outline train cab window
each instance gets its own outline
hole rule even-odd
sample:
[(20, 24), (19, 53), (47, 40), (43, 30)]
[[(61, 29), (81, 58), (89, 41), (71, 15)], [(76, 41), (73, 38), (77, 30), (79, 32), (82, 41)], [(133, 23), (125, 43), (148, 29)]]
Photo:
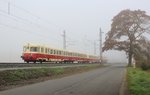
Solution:
[(29, 50), (29, 46), (24, 46), (23, 49), (24, 53), (25, 52)]
[(30, 51), (33, 52), (38, 52), (38, 47), (30, 47)]
[(23, 48), (24, 53), (26, 50), (27, 52), (27, 47), (25, 45)]

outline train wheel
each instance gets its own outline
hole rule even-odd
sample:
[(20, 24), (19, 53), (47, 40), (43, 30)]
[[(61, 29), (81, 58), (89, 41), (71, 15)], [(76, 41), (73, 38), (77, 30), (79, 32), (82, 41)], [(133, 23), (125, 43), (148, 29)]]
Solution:
[(39, 62), (42, 63), (42, 61)]
[(36, 61), (33, 62), (36, 63)]
[(25, 62), (29, 63), (29, 61), (27, 61)]

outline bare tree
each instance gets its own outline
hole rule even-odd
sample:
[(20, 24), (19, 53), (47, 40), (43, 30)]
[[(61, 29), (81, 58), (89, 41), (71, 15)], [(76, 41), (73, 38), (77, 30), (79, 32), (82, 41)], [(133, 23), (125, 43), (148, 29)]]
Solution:
[(146, 15), (146, 13), (145, 11), (137, 10), (132, 11), (128, 9), (122, 11), (117, 15), (113, 18), (111, 26), (111, 30), (107, 33), (106, 40), (104, 44), (103, 51), (110, 50), (108, 49), (122, 50), (126, 52), (128, 56), (128, 66), (131, 66), (132, 56), (134, 55), (134, 51), (135, 45), (136, 47), (138, 43), (145, 38), (144, 36), (145, 34), (150, 32), (150, 16)]

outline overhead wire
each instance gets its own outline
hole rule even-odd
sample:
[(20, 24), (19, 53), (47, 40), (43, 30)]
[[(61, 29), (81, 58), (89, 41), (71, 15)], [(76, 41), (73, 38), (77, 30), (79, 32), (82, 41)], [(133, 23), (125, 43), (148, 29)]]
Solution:
[(0, 26), (8, 27), (15, 30), (21, 30), (23, 32), (31, 34), (31, 33), (38, 36), (38, 37), (45, 38), (43, 39), (47, 38), (47, 39), (49, 38), (40, 34), (35, 33), (37, 34), (34, 33), (34, 32), (20, 28), (16, 27), (17, 26), (12, 26), (2, 23), (0, 23)]
[[(34, 25), (35, 26), (39, 29), (43, 31), (43, 30), (47, 31), (49, 30), (44, 28), (44, 26), (42, 29), (41, 25), (38, 24), (30, 21), (30, 20), (22, 18), (18, 16), (11, 14), (8, 15), (8, 13), (6, 11), (0, 10), (0, 12), (4, 12), (2, 13), (6, 14), (7, 18), (8, 16), (12, 17), (16, 17), (15, 18), (15, 21), (19, 22), (19, 20), (24, 21), (19, 23), (21, 23)], [(13, 19), (14, 19), (14, 18), (13, 18)]]
[[(14, 28), (12, 29), (16, 28), (14, 29), (20, 29), (25, 32), (25, 31), (29, 33), (31, 33), (32, 32), (32, 34), (38, 34), (39, 37), (40, 36), (44, 36), (40, 34), (37, 33), (39, 32), (33, 32), (32, 31), (17, 27), (18, 26), (13, 26), (7, 25), (3, 23), (0, 23), (0, 25), (9, 27), (10, 28)], [(18, 20), (19, 19), (11, 18), (12, 19), (20, 23)], [(9, 15), (5, 15), (0, 13), (0, 16), (4, 16), (5, 17)], [(46, 38), (50, 38), (47, 36), (42, 37), (45, 39)], [(59, 39), (54, 39), (57, 40)], [(24, 24), (26, 24), (25, 22)], [(33, 27), (32, 26), (32, 28), (33, 28)]]
[[(65, 29), (60, 26), (54, 23), (52, 23), (52, 21), (39, 17), (41, 16), (36, 15), (25, 9), (19, 6), (12, 3), (9, 4), (15, 7), (20, 10), (21, 10), (27, 13), (27, 14), (31, 14), (30, 15), (38, 20), (42, 21), (46, 23), (54, 26), (60, 29), (60, 30), (64, 30)], [(9, 2), (7, 1), (6, 1), (2, 0), (7, 3)]]
[[(5, 13), (5, 16), (9, 17), (10, 15), (11, 19), (12, 19), (18, 22), (20, 22), (20, 23), (24, 23), (24, 24), (31, 24), (31, 25), (35, 25), (37, 28), (40, 28), (40, 30), (44, 30), (40, 28), (40, 25), (35, 24), (33, 22), (27, 20), (27, 19), (25, 19), (18, 16), (16, 16), (11, 14), (8, 15), (8, 13), (6, 11), (0, 9), (0, 12), (4, 13), (4, 14), (0, 14), (1, 16), (4, 16)], [(24, 22), (20, 22), (20, 20)], [(13, 17), (13, 18), (12, 17)], [(6, 25), (5, 25), (6, 26)], [(30, 25), (29, 26), (30, 26)], [(33, 28), (33, 27), (32, 27)], [(56, 40), (56, 39), (55, 40)], [(57, 40), (58, 40), (58, 39)]]
[(31, 15), (37, 19), (38, 20), (40, 20), (47, 23), (48, 24), (52, 25), (60, 29), (60, 30), (64, 30), (65, 29), (56, 24), (52, 23), (52, 21), (47, 20), (43, 18), (41, 18), (41, 17), (34, 14), (23, 8), (14, 4), (12, 4), (13, 6), (21, 10), (22, 10), (27, 13)]

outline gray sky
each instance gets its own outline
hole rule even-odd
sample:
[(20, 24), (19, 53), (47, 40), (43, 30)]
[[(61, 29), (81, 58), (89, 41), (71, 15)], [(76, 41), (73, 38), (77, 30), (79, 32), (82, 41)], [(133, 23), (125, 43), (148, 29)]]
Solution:
[[(11, 61), (15, 62), (17, 61), (21, 61), (22, 46), (26, 43), (29, 42), (40, 44), (44, 44), (53, 47), (62, 48), (62, 35), (64, 30), (66, 30), (67, 40), (67, 49), (70, 50), (77, 51), (90, 54), (93, 54), (94, 50), (94, 41), (97, 41), (97, 53), (98, 55), (98, 41), (99, 29), (101, 26), (103, 33), (103, 42), (106, 34), (110, 29), (111, 21), (114, 16), (118, 14), (121, 10), (125, 9), (129, 9), (133, 10), (140, 9), (146, 11), (149, 16), (150, 14), (150, 0), (0, 0), (0, 41), (1, 45), (0, 52), (0, 62), (4, 61), (7, 62)], [(126, 62), (126, 57), (123, 52), (112, 51), (108, 51), (103, 54), (112, 62)], [(10, 14), (8, 14), (8, 1), (10, 1)]]

